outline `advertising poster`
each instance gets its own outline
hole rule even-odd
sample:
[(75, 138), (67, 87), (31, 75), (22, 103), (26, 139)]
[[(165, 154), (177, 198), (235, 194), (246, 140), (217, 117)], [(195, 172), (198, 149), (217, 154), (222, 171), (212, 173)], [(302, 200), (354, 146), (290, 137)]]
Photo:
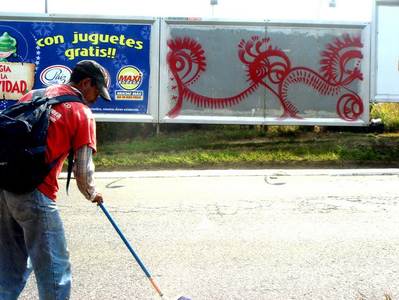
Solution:
[(113, 101), (109, 102), (100, 99), (91, 107), (94, 113), (127, 114), (148, 114), (149, 81), (150, 73), (150, 47), (151, 25), (147, 24), (95, 23), (7, 21), (0, 21), (0, 111), (12, 104), (31, 89), (40, 88), (55, 84), (64, 84), (69, 82), (71, 70), (78, 61), (88, 59), (95, 60), (104, 66), (109, 74), (109, 90)]

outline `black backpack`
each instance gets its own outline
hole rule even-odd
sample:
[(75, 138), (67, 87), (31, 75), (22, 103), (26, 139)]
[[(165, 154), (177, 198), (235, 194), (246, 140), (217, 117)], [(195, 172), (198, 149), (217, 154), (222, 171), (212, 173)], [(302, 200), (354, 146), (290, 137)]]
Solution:
[[(52, 105), (65, 102), (82, 102), (81, 98), (71, 95), (59, 96), (52, 98), (44, 97), (45, 89), (34, 90), (32, 101), (17, 103), (0, 112), (0, 188), (18, 194), (32, 192), (38, 185), (42, 183), (52, 168), (57, 162), (59, 158), (52, 162), (47, 163), (45, 159), (46, 147), (46, 142), (50, 113)], [(68, 188), (72, 170), (73, 160), (73, 151), (71, 148), (68, 158), (68, 173), (67, 188)]]

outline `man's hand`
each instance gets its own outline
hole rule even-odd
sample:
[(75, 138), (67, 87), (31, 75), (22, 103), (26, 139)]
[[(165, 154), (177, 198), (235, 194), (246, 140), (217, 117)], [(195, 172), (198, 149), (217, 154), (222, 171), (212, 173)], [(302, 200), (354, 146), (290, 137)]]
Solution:
[(99, 193), (98, 192), (92, 201), (92, 203), (96, 203), (98, 204), (103, 203), (103, 198), (101, 194)]

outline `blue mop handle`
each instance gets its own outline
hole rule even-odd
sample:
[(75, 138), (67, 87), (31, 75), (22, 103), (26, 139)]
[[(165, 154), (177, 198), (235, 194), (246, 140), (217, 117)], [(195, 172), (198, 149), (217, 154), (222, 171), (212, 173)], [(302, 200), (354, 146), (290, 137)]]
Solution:
[(141, 260), (132, 247), (129, 242), (125, 237), (116, 223), (108, 211), (103, 204), (104, 203), (100, 203), (98, 204), (119, 235), (141, 268), (150, 281), (153, 286), (162, 298), (163, 294), (151, 276), (151, 275)]
[(104, 203), (100, 203), (99, 205), (102, 210), (117, 232), (125, 244), (126, 246), (134, 257), (137, 262), (140, 266), (143, 271), (149, 279), (151, 275), (141, 260), (132, 247), (129, 242), (125, 237), (116, 223), (108, 211), (103, 204)]

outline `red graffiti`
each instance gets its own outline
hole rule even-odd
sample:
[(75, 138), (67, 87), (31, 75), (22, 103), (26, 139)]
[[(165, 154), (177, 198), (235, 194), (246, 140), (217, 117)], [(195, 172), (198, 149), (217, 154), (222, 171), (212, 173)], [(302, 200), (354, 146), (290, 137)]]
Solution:
[(337, 38), (334, 42), (327, 44), (325, 51), (321, 52), (320, 73), (306, 67), (292, 67), (289, 57), (282, 50), (272, 46), (269, 38), (261, 38), (255, 35), (247, 41), (241, 40), (238, 46), (238, 54), (240, 61), (246, 66), (247, 80), (250, 85), (238, 94), (222, 98), (211, 98), (192, 91), (189, 86), (196, 82), (206, 69), (206, 57), (201, 45), (196, 41), (188, 37), (169, 40), (168, 45), (170, 49), (167, 58), (173, 84), (172, 89), (176, 94), (172, 99), (176, 102), (175, 106), (169, 111), (168, 116), (173, 118), (179, 115), (182, 108), (183, 101), (187, 100), (200, 107), (206, 107), (216, 109), (234, 105), (243, 100), (261, 86), (265, 88), (279, 100), (283, 110), (282, 118), (301, 118), (289, 92), (289, 86), (296, 84), (306, 85), (321, 95), (337, 96), (346, 93), (337, 100), (336, 110), (339, 117), (348, 121), (356, 121), (363, 112), (363, 104), (361, 98), (347, 86), (356, 80), (363, 80), (363, 76), (360, 70), (360, 62), (363, 57), (360, 50), (363, 46), (359, 37), (353, 38), (346, 34), (341, 39)]
[(177, 90), (177, 96), (173, 96), (172, 99), (176, 101), (175, 106), (169, 111), (168, 116), (173, 117), (178, 116), (182, 108), (183, 99), (190, 101), (196, 105), (202, 107), (210, 107), (216, 109), (234, 105), (241, 101), (256, 90), (258, 84), (254, 84), (235, 96), (223, 98), (213, 98), (197, 94), (187, 87), (197, 81), (201, 73), (205, 71), (206, 65), (204, 51), (199, 43), (189, 38), (176, 38), (176, 39), (168, 41), (168, 45), (171, 50), (167, 56), (167, 62), (173, 77), (170, 79), (176, 83), (172, 86), (172, 90)]

